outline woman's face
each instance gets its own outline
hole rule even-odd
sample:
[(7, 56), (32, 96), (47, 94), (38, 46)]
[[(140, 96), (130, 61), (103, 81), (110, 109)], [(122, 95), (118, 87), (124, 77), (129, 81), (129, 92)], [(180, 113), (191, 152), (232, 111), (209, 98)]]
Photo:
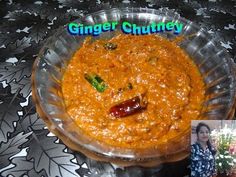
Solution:
[(203, 126), (200, 128), (200, 130), (197, 135), (198, 136), (198, 140), (202, 142), (207, 142), (209, 139), (209, 133), (210, 133), (207, 127)]

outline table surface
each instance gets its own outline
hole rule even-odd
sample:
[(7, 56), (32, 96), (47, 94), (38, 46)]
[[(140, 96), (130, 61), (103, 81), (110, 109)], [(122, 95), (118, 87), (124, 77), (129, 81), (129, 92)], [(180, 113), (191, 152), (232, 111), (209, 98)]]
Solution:
[(39, 51), (46, 39), (54, 33), (58, 27), (83, 16), (88, 13), (101, 9), (113, 7), (129, 7), (167, 8), (176, 12), (182, 16), (198, 24), (214, 36), (222, 39), (218, 42), (227, 50), (235, 61), (235, 53), (236, 49), (235, 22), (236, 17), (235, 13), (236, 3), (232, 0), (228, 1), (208, 0), (182, 1), (177, 0), (171, 1), (157, 0), (159, 1), (148, 0), (144, 1), (140, 0), (133, 1), (125, 0), (121, 1), (117, 0), (110, 1), (106, 0), (89, 1), (83, 0), (78, 1), (74, 0), (47, 0), (43, 1), (23, 0), (0, 0), (0, 176), (4, 177), (10, 174), (17, 177), (22, 176), (37, 177), (41, 176), (50, 177), (58, 176), (67, 177), (75, 177), (79, 176), (98, 177), (102, 176), (109, 177), (145, 177), (149, 176), (158, 177), (179, 177), (188, 176), (190, 171), (189, 166), (189, 158), (176, 163), (165, 164), (161, 167), (151, 168), (150, 169), (137, 167), (121, 168), (108, 163), (98, 162), (87, 158), (82, 154), (74, 152), (66, 147), (59, 139), (49, 132), (41, 119), (37, 116), (34, 103), (32, 102), (30, 78), (32, 65)]

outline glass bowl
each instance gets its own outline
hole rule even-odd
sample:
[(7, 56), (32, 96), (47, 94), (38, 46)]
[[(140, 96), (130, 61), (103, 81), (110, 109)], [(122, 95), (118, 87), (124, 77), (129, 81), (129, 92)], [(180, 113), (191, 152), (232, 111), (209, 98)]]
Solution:
[[(65, 26), (59, 29), (51, 38), (49, 38), (41, 50), (34, 64), (32, 76), (32, 91), (38, 114), (44, 119), (50, 131), (57, 135), (67, 146), (74, 150), (81, 152), (90, 157), (97, 160), (106, 161), (125, 166), (135, 165), (146, 166), (152, 166), (167, 162), (177, 161), (183, 159), (189, 155), (190, 149), (190, 125), (186, 125), (186, 129), (175, 137), (159, 147), (144, 149), (134, 149), (120, 148), (107, 145), (102, 142), (96, 141), (85, 135), (76, 125), (67, 113), (63, 99), (61, 84), (62, 77), (69, 61), (75, 52), (81, 45), (87, 36), (73, 36), (69, 34)], [(98, 23), (111, 22), (115, 21), (120, 24), (125, 21), (139, 25), (148, 25), (154, 22), (165, 22), (169, 21), (178, 22), (183, 24), (183, 29), (181, 33), (185, 38), (179, 45), (193, 60), (197, 66), (204, 80), (206, 87), (205, 93), (206, 99), (203, 105), (203, 110), (200, 116), (203, 119), (230, 119), (234, 116), (235, 100), (235, 65), (228, 54), (219, 44), (219, 39), (214, 39), (203, 29), (192, 22), (180, 17), (178, 14), (166, 9), (161, 9), (157, 10), (144, 8), (120, 8), (122, 9), (112, 8), (114, 9), (104, 10), (90, 14), (74, 22), (88, 25), (93, 25)], [(91, 38), (94, 40), (104, 38), (111, 38), (117, 32), (104, 32), (99, 36)], [(159, 34), (169, 39), (176, 37), (173, 33), (165, 32)], [(75, 129), (80, 133), (75, 133)]]

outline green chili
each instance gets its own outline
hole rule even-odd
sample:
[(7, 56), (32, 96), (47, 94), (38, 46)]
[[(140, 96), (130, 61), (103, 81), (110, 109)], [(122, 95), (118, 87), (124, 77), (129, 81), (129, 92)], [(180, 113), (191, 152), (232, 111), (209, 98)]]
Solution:
[(99, 92), (104, 92), (107, 87), (107, 85), (106, 85), (101, 77), (95, 74), (84, 74), (84, 78)]

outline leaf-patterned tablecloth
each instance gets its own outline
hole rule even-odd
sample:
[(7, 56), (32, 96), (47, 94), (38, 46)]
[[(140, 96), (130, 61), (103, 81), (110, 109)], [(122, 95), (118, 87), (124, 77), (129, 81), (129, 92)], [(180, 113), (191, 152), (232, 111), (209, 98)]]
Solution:
[(45, 176), (46, 177), (76, 177), (80, 176), (97, 177), (146, 177), (150, 176), (155, 177), (181, 177), (189, 175), (189, 158), (179, 162), (175, 163), (166, 164), (160, 167), (152, 168), (144, 168), (136, 167), (122, 168), (108, 163), (98, 162), (90, 159), (79, 153), (74, 152), (66, 147), (61, 141), (47, 130), (44, 123), (38, 116), (36, 112), (34, 103), (32, 101), (30, 79), (32, 65), (40, 49), (47, 38), (55, 32), (58, 27), (84, 15), (104, 8), (133, 6), (134, 7), (161, 8), (167, 8), (176, 12), (187, 19), (191, 20), (205, 28), (214, 36), (219, 36), (222, 40), (218, 42), (229, 51), (235, 60), (236, 42), (235, 32), (236, 6), (235, 1), (203, 0), (181, 0), (168, 1), (162, 0), (138, 0), (134, 1), (126, 0), (114, 0), (110, 1), (106, 0), (46, 0), (42, 1), (24, 0), (0, 0), (0, 176), (6, 177), (7, 175), (18, 177), (24, 176), (35, 177)]

